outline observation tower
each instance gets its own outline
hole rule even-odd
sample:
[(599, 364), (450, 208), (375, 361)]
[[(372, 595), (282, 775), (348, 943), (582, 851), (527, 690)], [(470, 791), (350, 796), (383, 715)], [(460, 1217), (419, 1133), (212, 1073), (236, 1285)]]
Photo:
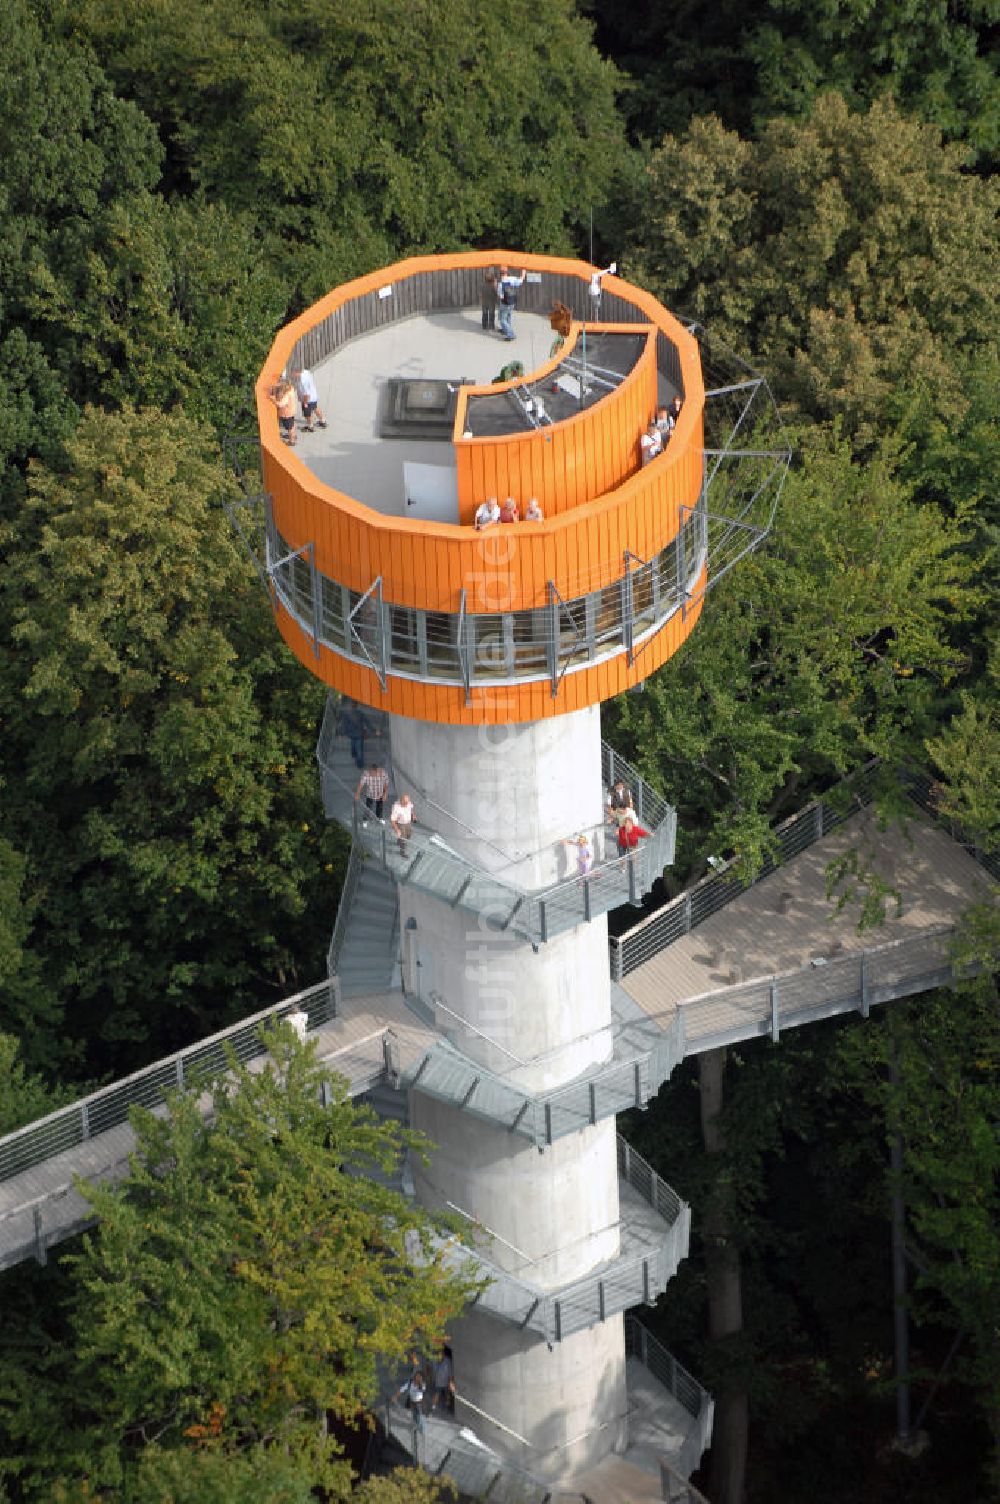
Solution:
[[(640, 901), (673, 858), (676, 813), (601, 741), (600, 703), (641, 685), (695, 630), (709, 583), (768, 532), (783, 468), (766, 448), (735, 450), (732, 436), (752, 433), (767, 390), (745, 369), (713, 377), (705, 341), (644, 291), (583, 262), (499, 251), (410, 259), (336, 289), (278, 334), (256, 388), (262, 471), (259, 563), (284, 642), (331, 691), (319, 747), (326, 813), (352, 830), (354, 845), (329, 957), (347, 995), (399, 992), (439, 1037), (407, 1077), (409, 1121), (437, 1146), (428, 1163), (412, 1167), (419, 1201), (469, 1219), (475, 1262), (487, 1286), (453, 1330), (454, 1366), (462, 1419), (488, 1446), (536, 1479), (568, 1481), (629, 1444), (624, 1311), (657, 1296), (687, 1251), (689, 1211), (616, 1137), (615, 1113), (648, 1100), (671, 1069), (620, 1010), (608, 968), (607, 912)], [(311, 369), (328, 426), (284, 443), (271, 393), (277, 377)], [(347, 700), (366, 717), (365, 760), (385, 767), (392, 784), (381, 821), (355, 797), (359, 774), (343, 726)], [(511, 343), (483, 327), (480, 303), (486, 267), (524, 268)], [(644, 835), (623, 855), (606, 807), (616, 774), (625, 776)], [(660, 455), (643, 465), (640, 439), (658, 408), (677, 397), (680, 413)], [(481, 503), (537, 500), (543, 519), (474, 527)], [(417, 815), (411, 838), (399, 840), (390, 823), (392, 801), (406, 792)], [(581, 835), (593, 850), (592, 870), (580, 871)], [(557, 338), (549, 317), (560, 304), (565, 335)]]

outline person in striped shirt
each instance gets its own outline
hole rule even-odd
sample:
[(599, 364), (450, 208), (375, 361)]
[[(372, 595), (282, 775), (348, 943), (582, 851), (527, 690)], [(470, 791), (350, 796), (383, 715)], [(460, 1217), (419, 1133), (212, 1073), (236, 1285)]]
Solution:
[[(359, 780), (355, 797), (357, 799), (363, 796), (366, 810), (381, 822), (383, 816), (384, 802), (388, 794), (389, 782), (387, 770), (376, 761), (371, 761)], [(362, 821), (363, 825), (367, 826), (368, 821), (367, 816)]]

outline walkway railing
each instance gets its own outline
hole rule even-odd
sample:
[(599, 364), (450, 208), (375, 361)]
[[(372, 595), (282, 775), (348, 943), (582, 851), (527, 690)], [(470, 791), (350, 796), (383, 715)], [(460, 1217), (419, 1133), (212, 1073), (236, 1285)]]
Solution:
[(777, 1042), (783, 1030), (854, 1010), (867, 1017), (872, 1006), (949, 984), (958, 976), (949, 951), (956, 927), (943, 926), (837, 958), (818, 957), (805, 967), (705, 993), (680, 1003), (677, 1010), (678, 1043), (686, 1056), (766, 1034)]
[(347, 935), (353, 900), (359, 884), (362, 868), (362, 858), (359, 853), (359, 847), (352, 844), (351, 850), (341, 892), (333, 931), (327, 955), (327, 972), (329, 977), (335, 977), (338, 972), (340, 958)]
[(537, 1287), (529, 1277), (530, 1263), (513, 1272), (499, 1266), (479, 1250), (463, 1244), (450, 1245), (444, 1256), (465, 1271), (485, 1279), (484, 1289), (473, 1299), (476, 1308), (501, 1320), (540, 1333), (548, 1342), (557, 1342), (639, 1304), (650, 1304), (666, 1287), (690, 1247), (690, 1209), (634, 1150), (619, 1141), (619, 1165), (628, 1167), (621, 1176), (655, 1212), (663, 1228), (659, 1245), (649, 1250), (649, 1222), (643, 1222), (642, 1254), (629, 1254), (630, 1222), (638, 1209), (625, 1197), (620, 1212), (623, 1252), (587, 1274), (554, 1291)]
[(774, 830), (776, 849), (753, 879), (745, 880), (737, 876), (735, 860), (731, 860), (619, 937), (609, 940), (612, 977), (618, 981), (679, 939), (790, 860), (836, 828), (872, 799), (878, 763), (874, 760), (822, 798), (813, 801)]
[[(711, 1444), (714, 1418), (714, 1401), (704, 1388), (634, 1316), (625, 1316), (625, 1338), (626, 1354), (637, 1359), (668, 1391), (699, 1424), (680, 1463), (680, 1471), (689, 1473), (695, 1470), (703, 1452)], [(694, 1500), (700, 1497), (695, 1490), (691, 1496)], [(664, 1495), (682, 1499), (684, 1495)]]
[[(259, 1035), (261, 1025), (279, 1021), (300, 1005), (307, 1014), (311, 1030), (336, 1017), (337, 1009), (335, 978), (313, 986), (102, 1089), (0, 1138), (0, 1182), (127, 1122), (131, 1106), (138, 1105), (151, 1110), (164, 1104), (167, 1094), (198, 1078), (227, 1069), (229, 1052), (239, 1061), (245, 1062), (264, 1054)], [(386, 1068), (382, 1044), (377, 1042), (370, 1047), (372, 1084), (383, 1078)], [(367, 1054), (360, 1062), (363, 1075)]]
[[(399, 883), (410, 885), (485, 919), (491, 928), (515, 932), (539, 944), (626, 903), (637, 904), (673, 859), (676, 836), (676, 812), (607, 746), (602, 750), (605, 769), (627, 768), (636, 802), (652, 825), (650, 836), (625, 857), (617, 854), (595, 865), (588, 877), (574, 876), (537, 890), (527, 890), (501, 875), (488, 872), (450, 845), (448, 839), (426, 823), (419, 804), (412, 836), (407, 842), (398, 842), (388, 824), (365, 820), (355, 797), (355, 788), (338, 771), (335, 757), (336, 707), (328, 701), (316, 753), (323, 777), (324, 802), (327, 814), (349, 827), (357, 845)], [(365, 712), (372, 724), (381, 724), (376, 714)]]

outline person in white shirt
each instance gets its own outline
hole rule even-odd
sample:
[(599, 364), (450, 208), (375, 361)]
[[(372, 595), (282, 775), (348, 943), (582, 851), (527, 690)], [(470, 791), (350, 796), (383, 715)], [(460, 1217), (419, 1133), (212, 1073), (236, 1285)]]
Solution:
[(544, 515), (537, 498), (532, 497), (528, 500), (524, 518), (525, 521), (540, 521), (544, 520)]
[(641, 451), (641, 458), (643, 466), (648, 464), (662, 452), (662, 436), (656, 425), (655, 421), (651, 421), (648, 426), (640, 441)]
[(308, 1016), (300, 1004), (296, 1004), (292, 1011), (285, 1016), (284, 1022), (290, 1025), (301, 1044), (305, 1045), (308, 1028)]
[(510, 273), (504, 264), (500, 269), (500, 275), (498, 281), (498, 305), (500, 332), (506, 340), (511, 341), (515, 338), (512, 320), (513, 312), (517, 305), (518, 291), (525, 280), (526, 270), (522, 270), (519, 276)]
[(405, 855), (408, 843), (412, 835), (412, 827), (414, 819), (414, 808), (409, 795), (403, 792), (392, 807), (390, 822), (398, 841), (400, 854)]
[(323, 429), (327, 426), (327, 421), (318, 404), (318, 392), (312, 372), (304, 367), (292, 371), (292, 377), (300, 402), (305, 432), (313, 432), (316, 424)]
[(475, 514), (475, 526), (477, 530), (482, 530), (492, 525), (500, 523), (501, 511), (496, 497), (491, 497), (480, 505)]

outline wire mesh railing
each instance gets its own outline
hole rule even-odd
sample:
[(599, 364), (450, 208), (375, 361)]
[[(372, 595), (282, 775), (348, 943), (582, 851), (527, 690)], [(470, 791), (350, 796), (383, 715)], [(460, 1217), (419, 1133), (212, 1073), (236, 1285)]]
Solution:
[[(336, 979), (321, 982), (222, 1031), (0, 1138), (0, 1182), (8, 1179), (127, 1122), (133, 1104), (151, 1110), (161, 1106), (170, 1092), (227, 1068), (231, 1056), (244, 1063), (265, 1053), (260, 1036), (261, 1026), (281, 1020), (299, 1006), (306, 1012), (310, 1029), (316, 1029), (336, 1016)], [(373, 1083), (385, 1073), (384, 1058), (381, 1049), (372, 1052)]]

